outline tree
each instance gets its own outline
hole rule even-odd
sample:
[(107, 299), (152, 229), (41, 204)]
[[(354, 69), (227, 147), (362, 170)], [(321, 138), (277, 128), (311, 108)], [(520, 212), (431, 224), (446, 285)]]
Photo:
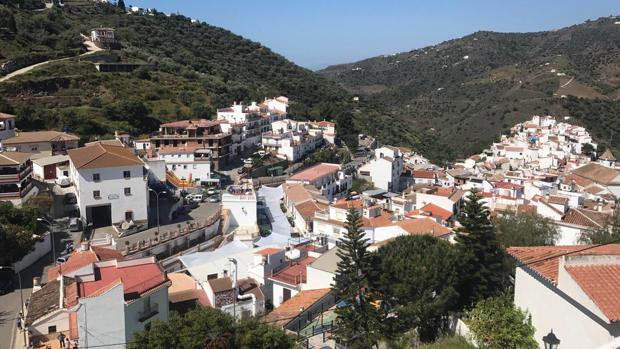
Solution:
[(379, 279), (377, 288), (383, 299), (382, 303), (388, 312), (397, 315), (390, 318), (393, 323), (386, 324), (393, 338), (416, 327), (421, 341), (428, 342), (436, 339), (441, 329), (445, 328), (447, 315), (458, 303), (458, 295), (456, 291), (458, 261), (455, 249), (447, 242), (428, 235), (422, 236), (406, 236), (398, 237), (394, 241), (379, 249), (378, 254), (379, 266), (378, 271)]
[(594, 152), (595, 150), (592, 144), (588, 143), (584, 143), (586, 144), (583, 144), (582, 149), (581, 148), (583, 154), (591, 156)]
[(36, 218), (45, 212), (37, 207), (27, 206), (20, 208), (14, 207), (11, 203), (3, 202), (0, 205), (0, 265), (8, 264), (18, 260), (30, 252), (36, 240), (33, 236), (37, 223)]
[(340, 245), (337, 254), (340, 259), (337, 265), (335, 283), (333, 287), (338, 300), (344, 305), (336, 308), (337, 320), (337, 328), (335, 333), (336, 339), (350, 348), (368, 348), (376, 346), (378, 334), (377, 332), (378, 312), (372, 303), (372, 293), (369, 287), (369, 276), (372, 272), (372, 259), (370, 254), (367, 250), (369, 243), (363, 233), (360, 212), (352, 207), (348, 212), (345, 226), (346, 230), (345, 236), (340, 239)]
[(462, 226), (456, 231), (457, 248), (459, 252), (462, 263), (458, 290), (461, 296), (461, 307), (468, 307), (479, 300), (497, 295), (504, 291), (508, 284), (509, 269), (506, 256), (497, 239), (494, 228), (489, 219), (489, 211), (480, 200), (481, 197), (476, 190), (472, 190), (468, 196), (462, 211), (459, 217), (459, 221)]
[(514, 305), (509, 295), (505, 294), (496, 297), (483, 300), (477, 303), (475, 307), (467, 314), (465, 321), (471, 331), (473, 338), (479, 347), (491, 349), (534, 349), (539, 347), (534, 338), (535, 329), (531, 322), (531, 317)]
[(580, 238), (580, 242), (587, 244), (603, 244), (616, 242), (620, 242), (620, 206), (617, 206), (613, 213), (610, 216), (603, 227), (598, 229), (593, 229), (583, 232)]
[(125, 5), (124, 0), (118, 0), (117, 5), (118, 8), (124, 11), (126, 10), (126, 6)]
[(560, 235), (557, 225), (550, 219), (542, 216), (534, 212), (517, 213), (513, 212), (508, 212), (495, 220), (494, 222), (497, 232), (497, 236), (502, 246), (506, 247), (517, 246), (538, 246), (553, 245)]
[(281, 329), (269, 324), (261, 323), (254, 319), (245, 320), (235, 323), (232, 317), (216, 309), (210, 308), (197, 308), (186, 313), (182, 316), (175, 312), (171, 313), (168, 322), (154, 321), (143, 331), (136, 333), (132, 342), (128, 347), (132, 349), (165, 349), (170, 348), (189, 349), (264, 348), (273, 348), (286, 349), (295, 347), (295, 341)]

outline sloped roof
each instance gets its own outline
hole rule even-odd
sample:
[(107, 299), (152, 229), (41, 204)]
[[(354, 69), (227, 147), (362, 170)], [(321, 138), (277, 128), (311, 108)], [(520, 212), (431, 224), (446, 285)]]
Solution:
[(322, 299), (330, 293), (331, 289), (327, 288), (322, 289), (310, 290), (301, 291), (297, 294), (285, 302), (275, 309), (265, 317), (265, 322), (272, 323), (283, 327), (301, 314), (300, 309), (308, 309), (314, 304)]
[(599, 158), (600, 160), (609, 161), (616, 161), (616, 159), (612, 152), (611, 152), (609, 148), (605, 150), (605, 151)]
[(597, 183), (605, 185), (614, 184), (620, 184), (620, 182), (614, 180), (620, 175), (620, 171), (613, 169), (595, 163), (591, 163), (576, 169), (572, 172), (573, 174), (593, 181)]
[(3, 120), (15, 118), (16, 116), (11, 114), (5, 113), (0, 113), (0, 120)]
[(0, 166), (4, 166), (19, 165), (25, 162), (29, 159), (32, 154), (28, 153), (16, 152), (0, 152)]
[(511, 247), (507, 249), (507, 252), (521, 263), (526, 265), (541, 276), (554, 284), (557, 283), (560, 257), (564, 255), (620, 255), (620, 244), (612, 244), (608, 245), (597, 246), (585, 245), (563, 246), (547, 246), (525, 247)]
[(68, 150), (68, 154), (75, 167), (79, 169), (90, 169), (114, 167), (142, 165), (144, 164), (141, 159), (136, 156), (129, 148), (119, 145), (96, 143), (94, 145)]
[(429, 203), (417, 210), (414, 210), (406, 214), (408, 216), (423, 215), (440, 218), (445, 221), (449, 220), (453, 216), (452, 212), (444, 209), (432, 203)]
[(30, 326), (34, 321), (51, 312), (59, 309), (60, 291), (60, 281), (54, 280), (45, 285), (39, 290), (32, 294), (28, 306), (28, 310), (25, 323)]
[(32, 132), (21, 132), (14, 137), (3, 140), (2, 143), (4, 146), (9, 145), (27, 143), (52, 142), (63, 141), (76, 141), (80, 139), (75, 135), (57, 131), (34, 131)]
[(431, 219), (425, 218), (419, 219), (406, 219), (395, 224), (400, 227), (404, 230), (411, 235), (424, 235), (428, 234), (437, 237), (441, 237), (446, 235), (452, 233), (452, 230), (442, 225), (437, 223)]
[(314, 216), (315, 212), (326, 209), (329, 206), (322, 204), (320, 204), (310, 200), (297, 205), (295, 207), (304, 220), (307, 222), (311, 221)]
[(564, 267), (574, 280), (578, 283), (581, 288), (611, 322), (616, 322), (620, 321), (620, 264), (568, 266)]
[(340, 170), (340, 165), (336, 164), (328, 163), (320, 163), (311, 167), (296, 173), (288, 179), (290, 180), (297, 181), (313, 181), (320, 178), (336, 172)]
[(562, 222), (576, 225), (586, 227), (598, 228), (602, 228), (605, 224), (609, 216), (608, 214), (592, 210), (585, 209), (581, 208), (571, 208), (565, 215), (562, 219)]
[(340, 258), (337, 253), (339, 248), (335, 247), (320, 255), (315, 261), (310, 264), (310, 267), (331, 273), (335, 274), (337, 269), (337, 265), (340, 260)]
[(284, 184), (283, 188), (285, 196), (287, 197), (287, 199), (295, 204), (298, 204), (312, 199), (312, 195), (305, 189), (303, 184)]

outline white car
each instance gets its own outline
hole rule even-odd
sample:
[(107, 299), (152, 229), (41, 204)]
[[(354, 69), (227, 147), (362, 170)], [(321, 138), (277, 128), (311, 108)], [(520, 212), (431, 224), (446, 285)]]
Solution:
[(213, 196), (211, 196), (207, 199), (209, 203), (216, 203), (220, 201), (220, 200), (219, 196), (215, 195)]
[(71, 181), (69, 177), (65, 176), (58, 177), (55, 181), (56, 184), (62, 187), (66, 187), (71, 185)]
[(207, 190), (207, 194), (209, 195), (213, 195), (219, 193), (219, 190), (218, 190), (214, 188), (211, 188)]
[(243, 160), (244, 164), (252, 165), (253, 164), (253, 160), (252, 158), (248, 158)]

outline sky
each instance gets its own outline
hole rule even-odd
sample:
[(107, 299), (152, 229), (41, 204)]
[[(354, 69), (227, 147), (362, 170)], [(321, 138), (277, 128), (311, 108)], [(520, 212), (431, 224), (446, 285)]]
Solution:
[(124, 0), (127, 5), (154, 8), (160, 11), (177, 13), (221, 27), (260, 43), (300, 65), (312, 69), (317, 69), (333, 64), (352, 62), (379, 55), (407, 51), (464, 36), (479, 30), (487, 30), (505, 32), (526, 32), (557, 29), (601, 17), (620, 14), (620, 0), (434, 0), (430, 1), (410, 0), (171, 0)]

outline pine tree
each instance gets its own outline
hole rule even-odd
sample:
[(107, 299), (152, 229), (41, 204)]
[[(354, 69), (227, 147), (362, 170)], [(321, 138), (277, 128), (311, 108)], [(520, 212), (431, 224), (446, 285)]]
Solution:
[(126, 10), (126, 9), (125, 5), (124, 0), (118, 0), (117, 5), (118, 8), (124, 11)]
[(456, 233), (457, 248), (460, 253), (461, 263), (461, 270), (458, 290), (461, 296), (461, 304), (463, 308), (468, 307), (480, 300), (500, 294), (505, 290), (508, 284), (509, 269), (505, 253), (501, 247), (496, 235), (495, 230), (489, 219), (489, 210), (480, 201), (481, 197), (475, 189), (468, 195), (467, 200), (459, 217), (459, 221), (462, 226)]
[(341, 238), (337, 253), (340, 260), (337, 265), (335, 283), (333, 287), (338, 300), (344, 304), (336, 308), (337, 320), (337, 327), (335, 334), (338, 341), (350, 348), (370, 348), (376, 346), (378, 333), (378, 313), (372, 302), (372, 296), (368, 285), (372, 267), (372, 256), (367, 250), (369, 243), (363, 232), (360, 213), (354, 207), (348, 211), (345, 227), (347, 231), (345, 236)]

